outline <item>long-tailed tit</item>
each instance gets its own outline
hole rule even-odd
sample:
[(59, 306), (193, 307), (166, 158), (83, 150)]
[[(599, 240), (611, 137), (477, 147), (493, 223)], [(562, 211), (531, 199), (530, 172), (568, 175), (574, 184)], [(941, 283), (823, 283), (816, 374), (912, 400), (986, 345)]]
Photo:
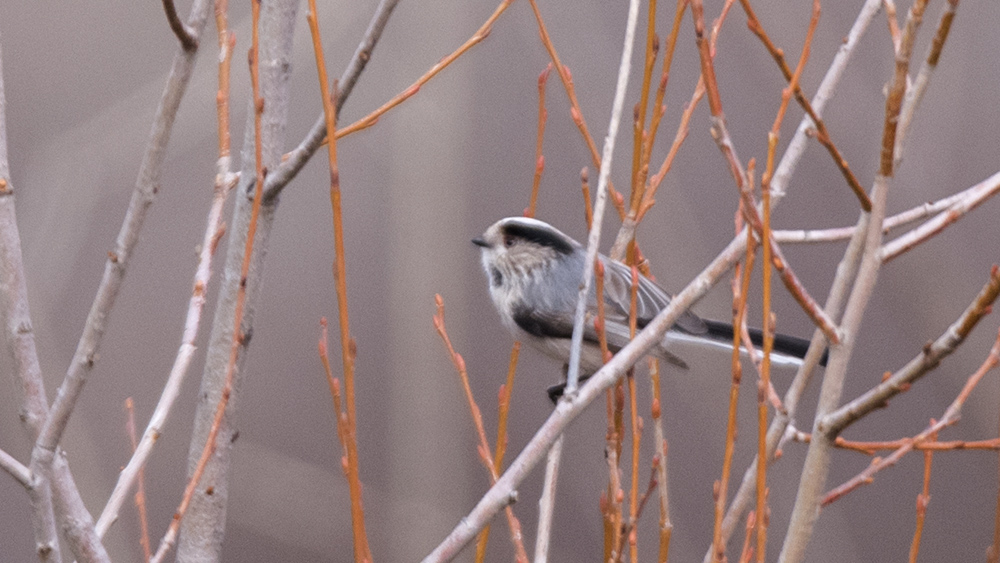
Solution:
[[(566, 364), (569, 360), (575, 310), (585, 261), (585, 249), (576, 241), (545, 222), (525, 217), (507, 217), (490, 226), (483, 235), (472, 240), (481, 250), (482, 265), (489, 280), (492, 300), (504, 324), (516, 338)], [(605, 273), (603, 294), (606, 338), (610, 351), (617, 352), (629, 342), (629, 317), (632, 281), (631, 268), (600, 254)], [(733, 328), (730, 324), (703, 319), (686, 311), (668, 331), (660, 344), (651, 350), (651, 354), (684, 369), (688, 364), (669, 350), (673, 342), (685, 341), (732, 349)], [(593, 320), (597, 316), (596, 291), (592, 285), (588, 300), (580, 362), (581, 374), (585, 377), (593, 374), (604, 365)], [(637, 291), (636, 319), (640, 329), (652, 320), (671, 300), (669, 294), (648, 278), (640, 275)], [(771, 362), (800, 364), (808, 347), (808, 340), (776, 334)], [(558, 385), (549, 389), (550, 398), (556, 401), (565, 385)], [(751, 338), (757, 346), (763, 338), (760, 331), (751, 330)]]

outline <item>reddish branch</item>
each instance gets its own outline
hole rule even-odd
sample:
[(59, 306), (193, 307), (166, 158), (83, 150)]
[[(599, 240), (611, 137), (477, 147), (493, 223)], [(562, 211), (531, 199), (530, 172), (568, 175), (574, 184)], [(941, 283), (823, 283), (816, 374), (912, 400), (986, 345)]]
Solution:
[(939, 421), (932, 420), (930, 425), (923, 432), (908, 440), (890, 455), (884, 458), (876, 458), (866, 469), (850, 480), (829, 492), (823, 498), (822, 505), (826, 506), (863, 485), (870, 484), (873, 480), (876, 473), (893, 465), (906, 454), (913, 450), (916, 443), (935, 440), (938, 432), (942, 429), (958, 422), (962, 407), (970, 394), (986, 373), (1000, 364), (1000, 331), (987, 357), (976, 372), (972, 373), (960, 393), (947, 409)]
[[(435, 295), (437, 311), (433, 318), (435, 328), (445, 345), (451, 360), (455, 367), (460, 379), (470, 410), (476, 430), (479, 442), (478, 451), (481, 461), (487, 468), (490, 476), (491, 484), (495, 484), (499, 477), (499, 472), (489, 448), (480, 410), (474, 398), (468, 378), (465, 362), (462, 356), (454, 350), (445, 326), (443, 298), (439, 295)], [(512, 542), (516, 552), (515, 556), (518, 563), (528, 563), (528, 558), (523, 543), (520, 528), (520, 524), (510, 505), (505, 507)]]
[(344, 382), (344, 399), (348, 430), (343, 434), (346, 440), (347, 474), (351, 503), (354, 554), (356, 563), (370, 562), (372, 558), (365, 528), (356, 433), (357, 419), (355, 404), (355, 385), (354, 376), (356, 345), (350, 334), (346, 279), (346, 266), (340, 181), (336, 147), (336, 84), (333, 93), (330, 92), (323, 52), (315, 0), (309, 0), (309, 11), (307, 18), (310, 28), (320, 87), (321, 99), (328, 132), (332, 132), (328, 146), (328, 159), (330, 182), (329, 188), (332, 212), (336, 261), (333, 270), (337, 295), (338, 315)]

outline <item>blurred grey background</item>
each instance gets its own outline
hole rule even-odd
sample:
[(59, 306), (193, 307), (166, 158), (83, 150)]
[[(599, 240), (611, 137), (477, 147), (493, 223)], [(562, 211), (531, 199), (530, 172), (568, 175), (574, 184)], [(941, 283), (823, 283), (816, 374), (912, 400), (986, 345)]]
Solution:
[[(499, 217), (520, 214), (527, 205), (534, 164), (537, 76), (548, 61), (528, 4), (518, 1), (499, 20), (489, 37), (375, 126), (339, 142), (351, 321), (357, 344), (358, 434), (368, 531), (377, 561), (407, 561), (422, 557), (445, 536), (488, 487), (460, 386), (431, 323), (435, 292), (445, 297), (450, 336), (466, 360), (489, 433), (495, 432), (495, 396), (505, 374), (511, 340), (496, 319), (471, 239)], [(39, 350), (50, 398), (66, 369), (132, 190), (140, 156), (176, 44), (158, 2), (55, 3), (8, 0), (0, 5), (11, 164)], [(239, 413), (225, 561), (350, 561), (349, 505), (329, 395), (315, 351), (320, 316), (336, 317), (326, 162), (321, 154), (284, 193), (276, 222)], [(146, 424), (176, 351), (211, 189), (215, 159), (215, 30), (210, 22), (194, 79), (177, 118), (162, 185), (109, 326), (98, 363), (63, 443), (89, 508), (98, 514), (130, 452), (124, 429), (124, 399), (133, 396), (140, 427)], [(965, 189), (1000, 169), (999, 6), (996, 2), (962, 2), (938, 70), (921, 107), (889, 202), (890, 214)], [(992, 200), (943, 234), (885, 267), (864, 323), (844, 398), (854, 397), (908, 360), (958, 316), (982, 285), (998, 255), (1000, 203)], [(699, 561), (711, 539), (711, 487), (721, 468), (729, 356), (686, 356), (693, 369), (665, 373), (663, 394), (674, 527), (671, 561)], [(708, 110), (702, 103), (692, 121), (691, 133), (638, 236), (661, 284), (677, 291), (730, 241), (737, 192), (708, 131)], [(358, 119), (405, 87), (471, 35), (495, 8), (494, 2), (402, 1), (342, 115), (341, 124)], [(912, 454), (868, 487), (823, 510), (808, 560), (848, 562), (903, 558), (911, 538), (923, 459)], [(980, 559), (991, 539), (998, 458), (989, 452), (945, 452), (936, 456), (922, 555), (928, 561)], [(540, 4), (554, 42), (574, 78), (583, 110), (598, 144), (606, 132), (627, 7), (624, 1), (559, 1)], [(724, 107), (739, 156), (762, 164), (783, 81), (736, 6), (723, 28), (716, 63)], [(883, 14), (872, 24), (824, 117), (834, 139), (866, 187), (874, 175), (892, 54)], [(602, 545), (598, 496), (605, 478), (603, 408), (592, 408), (569, 430), (558, 499), (553, 561), (597, 560)], [(992, 315), (958, 352), (913, 389), (846, 433), (853, 439), (891, 439), (915, 434), (942, 412), (989, 350), (999, 321)], [(578, 173), (591, 159), (569, 115), (566, 97), (554, 74), (548, 88), (549, 117), (538, 216), (578, 238), (585, 237)], [(853, 225), (858, 206), (825, 151), (812, 142), (773, 221), (779, 229)], [(146, 473), (152, 540), (159, 541), (181, 496), (200, 363), (196, 363)], [(508, 454), (515, 455), (551, 410), (543, 389), (561, 377), (557, 364), (526, 349), (515, 386)], [(377, 3), (319, 2), (329, 73), (338, 76), (354, 50)], [(321, 111), (303, 5), (296, 41), (288, 149), (298, 142)], [(690, 17), (685, 17), (654, 162), (662, 160), (699, 73)], [(0, 562), (33, 560), (28, 499), (12, 479), (0, 476)], [(802, 85), (811, 96), (863, 2), (826, 2)], [(771, 473), (771, 557), (779, 550), (806, 448), (792, 443)], [(758, 16), (792, 61), (802, 46), (809, 2), (757, 2)], [(248, 91), (249, 3), (236, 2), (230, 12), (238, 43), (233, 68), (233, 146), (240, 146)], [(787, 256), (813, 295), (823, 300), (844, 245), (787, 246)], [(998, 383), (989, 375), (967, 403), (961, 423), (941, 438), (982, 439), (996, 436)], [(15, 387), (6, 376), (0, 394), (0, 447), (26, 461), (30, 448), (18, 423)], [(115, 561), (140, 559), (135, 511), (126, 506), (106, 542)], [(753, 457), (754, 390), (750, 382), (742, 399), (738, 471)], [(516, 510), (531, 546), (541, 477), (539, 469), (523, 485)], [(781, 332), (808, 336), (811, 324), (781, 288), (775, 302)], [(869, 464), (859, 453), (837, 452), (828, 485), (834, 487)], [(725, 283), (695, 307), (701, 316), (723, 319), (730, 315)], [(625, 187), (632, 140), (624, 125), (611, 176)], [(489, 561), (511, 560), (505, 524), (497, 521)], [(922, 58), (942, 6), (932, 1), (915, 52)], [(651, 557), (656, 515), (643, 520), (640, 553)], [(802, 114), (793, 104), (781, 135), (783, 150)], [(816, 388), (807, 395), (799, 426), (808, 430)], [(673, 5), (661, 7), (658, 31), (666, 34)], [(637, 100), (638, 81), (632, 80), (628, 108)], [(714, 0), (705, 9), (713, 19), (722, 3)], [(792, 376), (778, 373), (779, 393)]]

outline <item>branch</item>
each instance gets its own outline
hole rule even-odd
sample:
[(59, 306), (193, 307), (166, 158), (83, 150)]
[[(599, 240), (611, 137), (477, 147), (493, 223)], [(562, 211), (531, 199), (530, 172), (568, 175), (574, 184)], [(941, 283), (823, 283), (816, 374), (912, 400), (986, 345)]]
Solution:
[(0, 468), (6, 472), (25, 488), (30, 488), (32, 485), (32, 478), (31, 471), (24, 465), (4, 450), (0, 449)]
[(225, 229), (222, 223), (222, 211), (229, 194), (238, 181), (238, 176), (230, 172), (228, 116), (228, 82), (232, 51), (235, 45), (235, 37), (226, 31), (224, 5), (219, 11), (217, 6), (216, 20), (220, 30), (220, 50), (219, 127), (220, 151), (212, 199), (201, 244), (180, 345), (162, 393), (144, 432), (127, 465), (121, 472), (118, 480), (96, 524), (96, 532), (102, 539), (118, 517), (120, 509), (133, 485), (140, 476), (143, 468), (162, 434), (166, 422), (180, 392), (196, 348), (195, 342), (199, 334), (208, 285), (211, 277), (212, 261), (220, 239)]
[[(0, 311), (2, 315), (4, 340), (10, 356), (13, 374), (20, 384), (20, 419), (30, 439), (35, 440), (46, 416), (48, 405), (36, 347), (27, 294), (27, 288), (20, 237), (16, 217), (14, 190), (10, 182), (10, 171), (8, 161), (6, 121), (6, 102), (3, 77), (2, 51), (0, 51)], [(32, 479), (33, 485), (28, 487), (36, 552), (41, 562), (61, 563), (62, 559), (50, 485), (47, 479)], [(26, 468), (29, 478), (32, 473)]]
[(991, 270), (989, 279), (974, 300), (956, 321), (950, 325), (946, 331), (934, 341), (925, 345), (922, 351), (902, 368), (874, 388), (824, 417), (816, 427), (830, 439), (837, 436), (850, 425), (859, 420), (870, 412), (886, 404), (889, 399), (908, 388), (911, 384), (936, 367), (961, 344), (976, 325), (991, 309), (994, 302), (1000, 294), (1000, 269), (995, 264)]
[[(870, 300), (881, 264), (879, 249), (882, 238), (881, 227), (885, 217), (886, 201), (893, 174), (893, 151), (896, 127), (903, 92), (905, 88), (910, 55), (926, 0), (917, 0), (911, 8), (896, 57), (895, 71), (886, 104), (879, 173), (875, 177), (872, 198), (872, 211), (869, 217), (865, 235), (864, 249), (857, 277), (847, 303), (841, 327), (845, 336), (840, 346), (833, 348), (822, 385), (816, 415), (816, 428), (824, 417), (835, 409), (840, 400), (849, 362), (864, 312)], [(813, 439), (809, 446), (790, 522), (778, 563), (797, 563), (802, 561), (819, 512), (819, 500), (829, 471), (832, 442), (827, 435)]]
[[(245, 130), (240, 183), (236, 189), (233, 215), (229, 225), (228, 247), (205, 362), (188, 453), (188, 476), (192, 476), (207, 444), (225, 388), (234, 339), (239, 341), (234, 385), (237, 393), (246, 374), (246, 351), (253, 329), (253, 322), (260, 291), (264, 262), (276, 213), (277, 202), (262, 202), (247, 277), (241, 274), (253, 210), (253, 196), (257, 190), (256, 169), (258, 161), (269, 171), (278, 167), (284, 142), (290, 92), (288, 80), (298, 1), (263, 2), (259, 28), (260, 62), (260, 98), (266, 100), (262, 117), (262, 158), (256, 159), (255, 126), (257, 100), (252, 100)], [(199, 485), (195, 490), (186, 516), (181, 523), (177, 554), (178, 560), (218, 560), (228, 506), (229, 476), (234, 430), (232, 420), (238, 400), (234, 399), (223, 412), (213, 455), (209, 459)], [(241, 286), (246, 289), (242, 323), (234, 326), (236, 308)]]
[(584, 270), (578, 297), (575, 315), (565, 393), (569, 396), (576, 390), (579, 378), (579, 365), (582, 343), (584, 319), (593, 272), (592, 266), (595, 262), (600, 241), (602, 220), (609, 187), (609, 182), (613, 151), (622, 112), (631, 63), (631, 57), (638, 14), (638, 0), (631, 0), (629, 4), (628, 18), (608, 132), (605, 138), (600, 166), (596, 200), (593, 213), (593, 223), (589, 231)]
[(962, 193), (963, 197), (948, 208), (929, 221), (905, 234), (883, 245), (880, 255), (882, 261), (887, 262), (931, 238), (1000, 191), (1000, 171), (990, 177)]
[(200, 32), (190, 28), (179, 19), (173, 0), (162, 0), (162, 2), (170, 27), (181, 43), (182, 47), (185, 51), (196, 51), (198, 47), (198, 36)]
[[(812, 107), (820, 115), (826, 103), (832, 96), (861, 38), (881, 7), (881, 0), (867, 0), (860, 10), (844, 42), (839, 48), (812, 101)], [(772, 421), (768, 434), (768, 456), (765, 463), (772, 461), (785, 428), (796, 413), (799, 400), (804, 392), (822, 353), (820, 344), (825, 337), (818, 329), (814, 332), (809, 352), (784, 397), (785, 411), (779, 412)], [(806, 148), (807, 132), (813, 122), (807, 117), (803, 117), (795, 134), (788, 146), (772, 180), (772, 205), (776, 205), (783, 194)], [(854, 226), (852, 239), (838, 268), (825, 309), (832, 319), (839, 320), (849, 281), (853, 278), (861, 245), (860, 233), (854, 232), (859, 228)], [(745, 472), (739, 488), (732, 501), (723, 521), (723, 541), (727, 542), (738, 526), (753, 497), (757, 467), (761, 460), (755, 460)], [(733, 251), (739, 242), (741, 246), (746, 244), (746, 232), (733, 241), (727, 251)], [(703, 559), (706, 563), (710, 561), (713, 553), (712, 549), (707, 549)], [(864, 225), (866, 220), (863, 214), (858, 226)]]
[(928, 54), (915, 79), (912, 84), (907, 90), (900, 114), (899, 131), (897, 135), (895, 146), (895, 165), (898, 166), (902, 159), (904, 139), (909, 130), (916, 109), (919, 105), (925, 92), (932, 74), (936, 69), (944, 44), (948, 36), (950, 29), (958, 4), (958, 0), (948, 0), (943, 9), (936, 33), (928, 49)]
[[(338, 81), (339, 87), (336, 109), (338, 114), (368, 62), (392, 12), (399, 0), (381, 0), (369, 25), (351, 60)], [(265, 202), (269, 202), (278, 196), (286, 185), (292, 180), (323, 143), (327, 133), (325, 115), (321, 113), (307, 135), (294, 150), (288, 153), (287, 158), (269, 172), (265, 189)]]
[(935, 440), (939, 431), (958, 422), (962, 407), (972, 391), (986, 373), (1000, 364), (1000, 331), (987, 357), (976, 372), (972, 373), (960, 393), (949, 406), (940, 420), (936, 421), (932, 420), (930, 425), (918, 435), (906, 441), (890, 455), (884, 458), (876, 458), (871, 465), (858, 475), (825, 495), (821, 506), (825, 506), (863, 485), (871, 483), (876, 473), (895, 464), (906, 454), (913, 450), (916, 443)]
[(480, 500), (476, 506), (438, 546), (424, 559), (425, 563), (451, 560), (500, 509), (516, 500), (516, 488), (541, 460), (558, 437), (585, 408), (625, 374), (626, 370), (646, 355), (651, 348), (659, 343), (666, 332), (686, 310), (710, 290), (741, 255), (746, 238), (738, 237), (680, 293), (627, 345), (620, 351), (601, 369), (588, 379), (575, 395), (565, 394), (553, 412), (497, 482)]
[[(194, 67), (196, 52), (182, 49), (176, 54), (169, 78), (159, 105), (131, 201), (113, 251), (109, 252), (103, 276), (72, 360), (36, 442), (33, 454), (33, 466), (49, 465), (84, 385), (96, 361), (99, 348), (129, 261), (135, 249), (146, 215), (158, 189), (162, 166), (174, 119)], [(209, 0), (197, 0), (192, 7), (192, 28), (198, 35), (203, 28), (212, 4)]]

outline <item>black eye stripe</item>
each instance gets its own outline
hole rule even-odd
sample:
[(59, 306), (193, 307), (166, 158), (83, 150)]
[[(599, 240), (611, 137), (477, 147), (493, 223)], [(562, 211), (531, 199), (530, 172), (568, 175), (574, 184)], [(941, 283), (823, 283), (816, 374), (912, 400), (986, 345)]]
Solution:
[(509, 239), (520, 239), (550, 248), (562, 254), (571, 254), (574, 250), (573, 246), (565, 237), (558, 233), (551, 230), (530, 225), (515, 223), (511, 223), (503, 226), (504, 238), (505, 243), (510, 246)]

